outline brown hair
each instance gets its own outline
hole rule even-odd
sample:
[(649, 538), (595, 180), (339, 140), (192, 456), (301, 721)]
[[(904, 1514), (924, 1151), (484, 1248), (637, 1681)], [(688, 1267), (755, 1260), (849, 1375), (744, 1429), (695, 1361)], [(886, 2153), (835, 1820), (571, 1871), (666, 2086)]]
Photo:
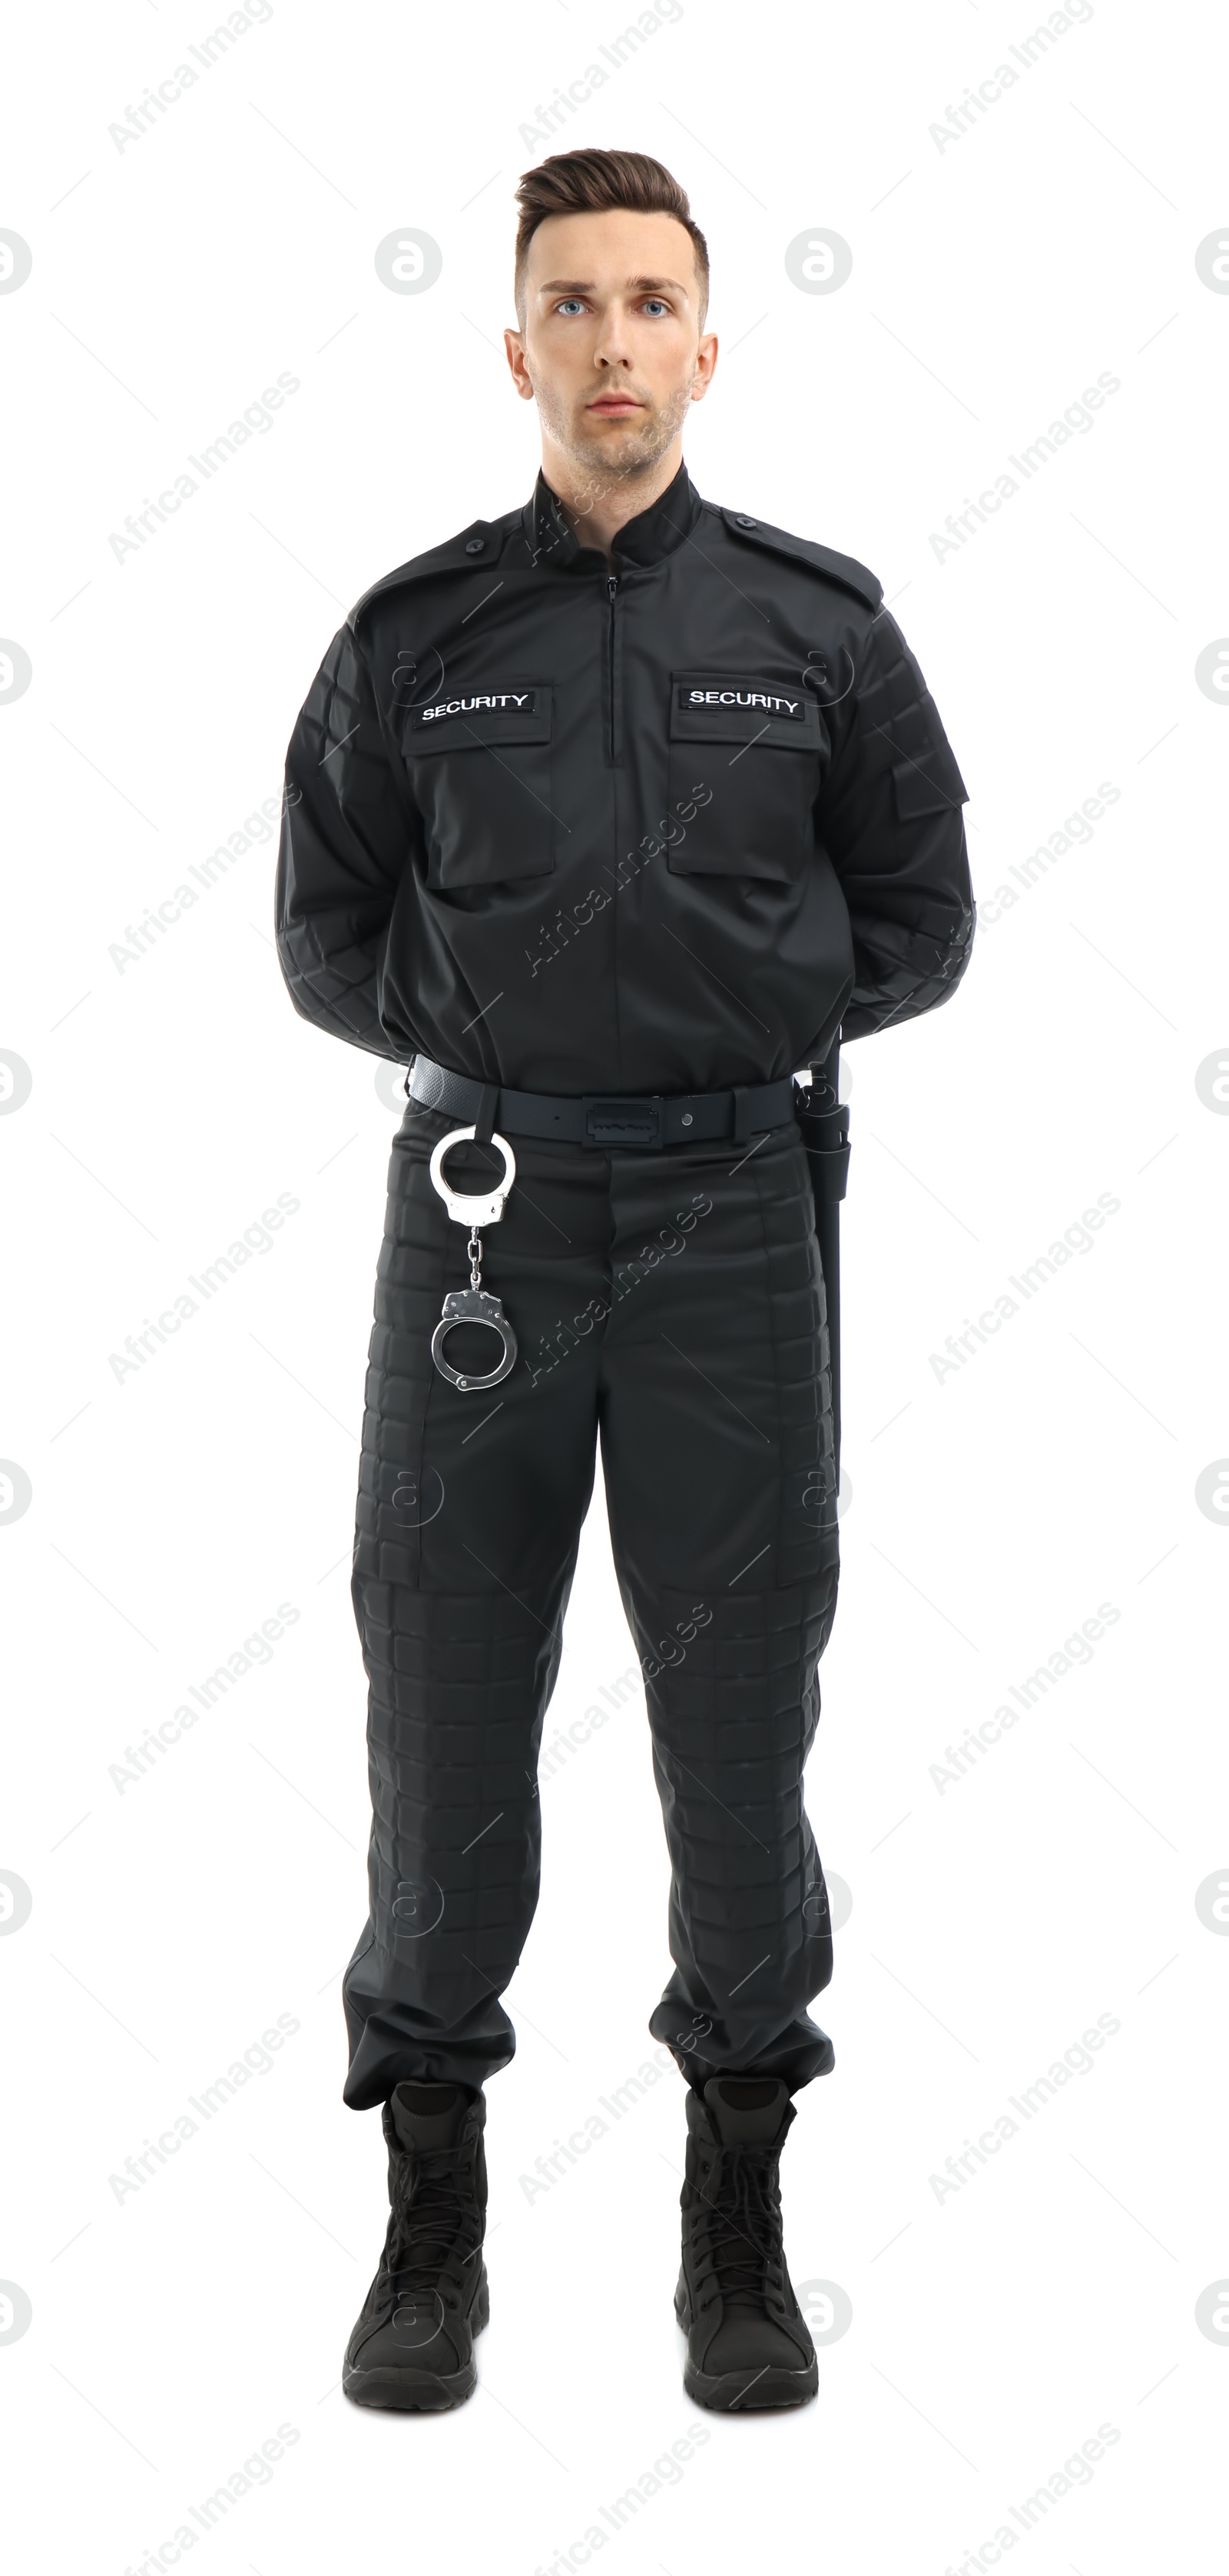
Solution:
[(524, 313), (524, 279), (530, 242), (541, 222), (554, 215), (624, 209), (672, 216), (684, 227), (692, 241), (700, 293), (700, 323), (704, 321), (708, 301), (709, 265), (706, 238), (692, 218), (687, 194), (662, 163), (643, 153), (593, 148), (551, 156), (521, 177), (515, 193), (520, 208), (515, 255), (515, 291), (518, 313)]

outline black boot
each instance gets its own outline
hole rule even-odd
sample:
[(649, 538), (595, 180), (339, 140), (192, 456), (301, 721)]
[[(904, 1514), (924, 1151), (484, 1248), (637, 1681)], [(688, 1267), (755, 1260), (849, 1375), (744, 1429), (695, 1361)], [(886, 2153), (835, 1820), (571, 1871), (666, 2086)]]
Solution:
[(689, 2337), (683, 2387), (698, 2405), (723, 2411), (800, 2405), (817, 2393), (818, 2373), (813, 2343), (794, 2296), (784, 2255), (778, 2166), (781, 2147), (795, 2114), (784, 2083), (776, 2079), (715, 2077), (687, 2095), (688, 2144), (683, 2192), (683, 2263), (675, 2299), (676, 2315)]
[(482, 2253), (487, 2191), (483, 2136), (485, 2109), (484, 2095), (461, 2084), (400, 2083), (381, 2115), (389, 2156), (390, 2221), (380, 2265), (347, 2347), (342, 2382), (344, 2393), (358, 2405), (401, 2410), (443, 2410), (461, 2403), (477, 2385), (472, 2339), (489, 2318), (488, 2284)]

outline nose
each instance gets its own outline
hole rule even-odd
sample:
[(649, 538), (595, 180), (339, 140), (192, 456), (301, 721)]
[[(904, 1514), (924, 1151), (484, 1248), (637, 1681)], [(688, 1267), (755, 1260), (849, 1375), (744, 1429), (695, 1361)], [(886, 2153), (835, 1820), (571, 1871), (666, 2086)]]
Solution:
[(631, 367), (632, 355), (625, 314), (617, 304), (607, 308), (594, 348), (594, 363), (603, 367)]

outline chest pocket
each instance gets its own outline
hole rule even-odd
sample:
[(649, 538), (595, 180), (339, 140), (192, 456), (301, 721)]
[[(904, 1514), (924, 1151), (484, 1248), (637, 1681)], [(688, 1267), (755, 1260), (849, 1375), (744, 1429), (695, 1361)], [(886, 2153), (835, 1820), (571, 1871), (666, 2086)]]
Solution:
[(427, 885), (444, 890), (539, 877), (553, 871), (555, 863), (551, 760), (554, 689), (549, 681), (502, 677), (496, 686), (457, 686), (432, 705), (412, 708), (405, 718), (402, 747), (415, 799), (424, 820), (428, 853)]
[(668, 848), (668, 867), (673, 873), (760, 878), (788, 882), (799, 877), (815, 849), (811, 811), (820, 788), (821, 760), (829, 745), (817, 702), (801, 683), (707, 671), (672, 673), (669, 730), (670, 807), (700, 802), (684, 836)]

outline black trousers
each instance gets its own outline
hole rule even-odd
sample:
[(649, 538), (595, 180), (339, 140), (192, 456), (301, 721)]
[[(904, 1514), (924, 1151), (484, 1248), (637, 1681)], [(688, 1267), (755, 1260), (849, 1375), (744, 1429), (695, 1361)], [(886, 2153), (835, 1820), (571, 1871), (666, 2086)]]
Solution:
[[(833, 2046), (805, 2009), (832, 1976), (832, 1948), (825, 1878), (803, 1802), (803, 1772), (821, 1709), (816, 1668), (834, 1618), (839, 1568), (826, 1302), (805, 1151), (794, 1121), (747, 1141), (607, 1152), (516, 1138), (517, 1177), (500, 1223), (483, 1231), (483, 1285), (501, 1297), (520, 1344), (513, 1372), (489, 1393), (457, 1391), (434, 1370), (429, 1347), (445, 1293), (468, 1284), (466, 1228), (450, 1219), (429, 1178), (429, 1154), (454, 1121), (411, 1102), (393, 1146), (367, 1380), (352, 1593), (369, 1683), (370, 1915), (342, 1981), (351, 2057), (343, 2098), (355, 2109), (381, 2102), (402, 2078), (479, 2084), (512, 2058), (516, 2038), (500, 1997), (519, 1961), (537, 1901), (541, 1850), (536, 1765), (600, 1438), (616, 1573), (642, 1670), (672, 1876), (668, 1935), (674, 1969), (648, 2026), (695, 2085), (727, 2070), (780, 2076), (794, 2089), (832, 2067)], [(503, 1167), (495, 1149), (465, 1144), (447, 1158), (454, 1190), (488, 1189)], [(493, 1334), (462, 1325), (447, 1340), (451, 1365), (485, 1373), (499, 1357)]]

